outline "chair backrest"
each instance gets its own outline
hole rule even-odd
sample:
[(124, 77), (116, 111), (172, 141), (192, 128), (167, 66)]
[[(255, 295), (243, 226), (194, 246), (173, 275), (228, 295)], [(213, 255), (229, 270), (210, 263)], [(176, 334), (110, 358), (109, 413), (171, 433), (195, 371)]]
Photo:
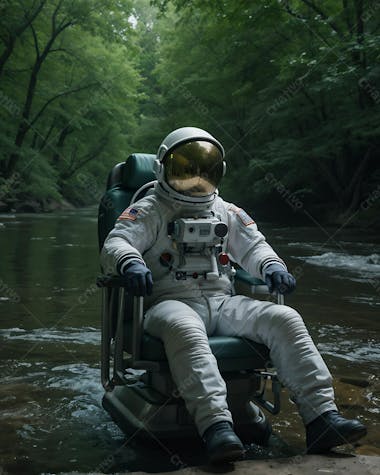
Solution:
[(156, 155), (152, 154), (134, 153), (129, 156), (125, 162), (117, 163), (108, 175), (106, 191), (102, 198), (99, 206), (98, 221), (98, 236), (99, 250), (102, 249), (105, 239), (114, 226), (116, 220), (120, 215), (128, 206), (135, 192), (145, 184), (155, 179), (154, 166)]

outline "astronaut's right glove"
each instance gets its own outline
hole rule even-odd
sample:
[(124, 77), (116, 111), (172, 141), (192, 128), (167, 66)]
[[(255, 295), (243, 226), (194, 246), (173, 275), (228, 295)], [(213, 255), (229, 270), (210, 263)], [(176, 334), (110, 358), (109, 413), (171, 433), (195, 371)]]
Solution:
[(128, 292), (135, 296), (143, 296), (152, 294), (153, 282), (152, 275), (150, 269), (145, 266), (142, 262), (135, 260), (122, 267), (122, 274), (125, 278), (126, 284), (126, 288)]
[(269, 289), (269, 292), (277, 291), (281, 294), (288, 294), (294, 291), (296, 284), (296, 280), (293, 275), (286, 271), (282, 265), (278, 264), (270, 264), (265, 270), (265, 281)]

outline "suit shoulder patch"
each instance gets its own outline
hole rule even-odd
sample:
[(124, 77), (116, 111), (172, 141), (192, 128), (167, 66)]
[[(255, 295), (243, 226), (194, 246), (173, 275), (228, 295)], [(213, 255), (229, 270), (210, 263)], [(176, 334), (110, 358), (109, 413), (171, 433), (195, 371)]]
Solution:
[(118, 217), (118, 220), (129, 220), (133, 221), (136, 220), (137, 217), (140, 211), (139, 209), (132, 207), (128, 207), (128, 208), (124, 210), (122, 214)]
[(228, 209), (230, 211), (231, 211), (237, 215), (242, 222), (244, 226), (248, 226), (255, 223), (255, 222), (243, 209), (239, 208), (234, 205), (230, 205)]

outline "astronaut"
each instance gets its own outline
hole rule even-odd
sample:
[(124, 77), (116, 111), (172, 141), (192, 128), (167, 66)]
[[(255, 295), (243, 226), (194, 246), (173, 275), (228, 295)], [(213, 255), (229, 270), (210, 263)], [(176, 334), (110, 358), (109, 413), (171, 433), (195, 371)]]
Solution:
[[(233, 420), (226, 401), (226, 387), (208, 343), (208, 335), (241, 336), (266, 345), (270, 351), (270, 358), (277, 370), (279, 380), (288, 388), (292, 399), (296, 404), (306, 428), (306, 441), (308, 453), (322, 453), (336, 446), (357, 440), (366, 434), (366, 427), (357, 420), (347, 420), (340, 415), (335, 404), (330, 372), (315, 346), (300, 315), (290, 307), (234, 294), (230, 259), (252, 275), (266, 281), (271, 292), (289, 293), (295, 289), (295, 279), (287, 270), (285, 263), (268, 244), (252, 218), (244, 211), (233, 204), (226, 202), (218, 195), (217, 188), (225, 172), (224, 151), (222, 145), (206, 131), (193, 127), (183, 127), (170, 133), (159, 147), (156, 163), (156, 184), (152, 193), (133, 204), (120, 215), (113, 230), (109, 233), (103, 248), (101, 258), (104, 272), (126, 276), (129, 293), (145, 297), (144, 330), (163, 341), (173, 379), (178, 388), (186, 381), (186, 390), (181, 394), (202, 438), (211, 461), (216, 462), (235, 460), (244, 454), (244, 447), (233, 429)], [(212, 227), (214, 234), (212, 246), (207, 242), (207, 222)], [(199, 223), (197, 239), (191, 237), (195, 228), (191, 222)], [(216, 259), (223, 255), (222, 266)]]

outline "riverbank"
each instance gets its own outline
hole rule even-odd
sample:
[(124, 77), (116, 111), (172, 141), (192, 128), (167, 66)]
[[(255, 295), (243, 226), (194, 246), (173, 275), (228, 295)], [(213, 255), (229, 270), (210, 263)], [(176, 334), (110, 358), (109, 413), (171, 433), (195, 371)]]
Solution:
[[(325, 227), (346, 228), (359, 228), (375, 230), (380, 230), (380, 208), (373, 206), (359, 209), (350, 216), (343, 214), (335, 214), (329, 213), (325, 214), (318, 212), (301, 210), (295, 214), (289, 214), (263, 213), (261, 209), (248, 210), (258, 223), (272, 222), (279, 226), (285, 225), (298, 226), (308, 226), (318, 224)], [(76, 203), (63, 199), (61, 200), (50, 200), (43, 202), (34, 200), (6, 203), (0, 200), (0, 213), (4, 214), (8, 214), (28, 213), (32, 214), (43, 213), (51, 213), (63, 211), (78, 210), (85, 209), (91, 207), (98, 207), (99, 202), (93, 203)]]
[(63, 199), (59, 201), (55, 200), (51, 200), (43, 202), (32, 199), (28, 201), (23, 201), (8, 203), (0, 201), (0, 213), (29, 213), (33, 214), (38, 213), (49, 213), (57, 211), (71, 210), (76, 208), (76, 206), (68, 201)]

